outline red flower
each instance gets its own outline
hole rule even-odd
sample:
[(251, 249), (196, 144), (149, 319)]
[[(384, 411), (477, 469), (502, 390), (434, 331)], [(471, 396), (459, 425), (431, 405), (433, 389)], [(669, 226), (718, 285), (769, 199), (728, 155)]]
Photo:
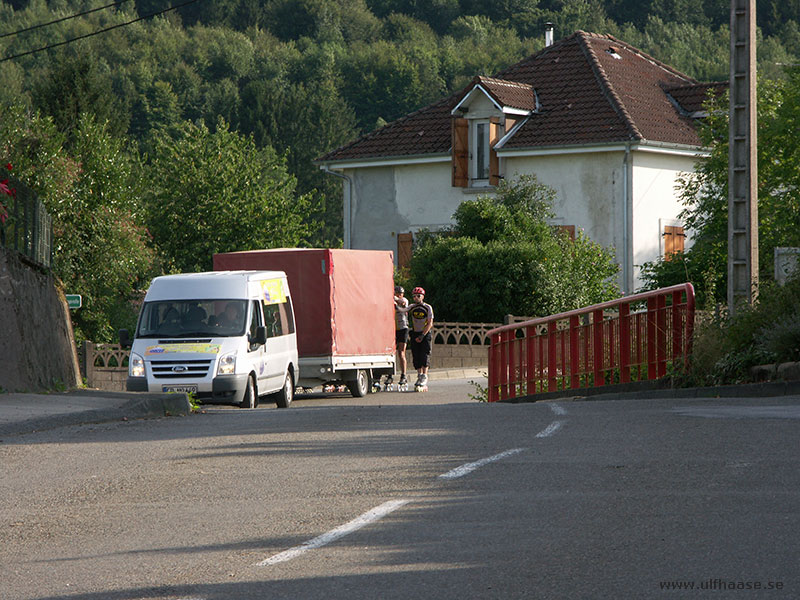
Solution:
[(0, 181), (0, 193), (6, 194), (8, 195), (12, 195), (12, 191), (8, 188), (8, 179), (5, 179)]
[(5, 166), (8, 171), (11, 171), (12, 169), (12, 164), (10, 162), (5, 165)]

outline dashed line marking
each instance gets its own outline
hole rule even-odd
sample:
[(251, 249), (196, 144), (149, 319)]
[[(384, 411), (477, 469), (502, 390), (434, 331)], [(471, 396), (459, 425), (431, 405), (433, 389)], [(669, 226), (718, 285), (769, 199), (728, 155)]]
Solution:
[(525, 450), (525, 448), (514, 448), (489, 457), (473, 462), (465, 464), (440, 475), (439, 478), (444, 479), (455, 479), (464, 476), (485, 465), (519, 453)]
[(552, 403), (549, 405), (554, 414), (558, 416), (565, 416), (567, 413), (566, 409), (562, 406), (558, 404)]
[(309, 551), (326, 545), (386, 516), (409, 502), (408, 500), (393, 500), (385, 503), (367, 512), (347, 523), (297, 546), (272, 556), (260, 562), (255, 566), (268, 566), (287, 561), (297, 557)]
[(555, 421), (546, 428), (540, 432), (536, 434), (535, 438), (544, 438), (548, 437), (552, 435), (562, 427), (564, 421)]

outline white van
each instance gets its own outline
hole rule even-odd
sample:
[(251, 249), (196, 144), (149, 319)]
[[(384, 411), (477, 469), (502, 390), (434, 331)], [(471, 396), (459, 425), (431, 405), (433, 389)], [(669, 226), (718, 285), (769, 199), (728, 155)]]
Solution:
[(260, 397), (270, 394), (279, 407), (285, 408), (291, 403), (299, 374), (295, 321), (287, 278), (283, 271), (222, 271), (162, 276), (154, 279), (145, 297), (132, 344), (127, 330), (120, 330), (120, 341), (123, 347), (131, 347), (127, 385), (127, 391), (172, 392), (192, 393), (200, 401), (233, 403), (245, 408), (256, 408)]

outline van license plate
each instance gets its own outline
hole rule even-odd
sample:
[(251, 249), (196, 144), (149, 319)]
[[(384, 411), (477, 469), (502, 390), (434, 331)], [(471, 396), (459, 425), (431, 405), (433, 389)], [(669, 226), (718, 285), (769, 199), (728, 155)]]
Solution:
[(178, 393), (197, 394), (197, 385), (177, 385), (173, 386), (165, 385), (162, 387), (162, 391), (166, 393)]

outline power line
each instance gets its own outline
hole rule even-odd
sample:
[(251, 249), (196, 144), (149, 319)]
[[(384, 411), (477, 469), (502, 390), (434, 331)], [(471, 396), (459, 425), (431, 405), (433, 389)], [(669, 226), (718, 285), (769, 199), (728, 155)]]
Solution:
[(52, 21), (36, 25), (16, 31), (7, 33), (0, 35), (0, 39), (10, 36), (16, 35), (54, 24), (69, 20), (102, 10), (120, 5), (130, 1), (131, 0), (121, 0), (121, 1), (101, 7), (89, 10)]
[(84, 39), (122, 27), (156, 16), (172, 11), (197, 2), (199, 0), (187, 0), (186, 2), (143, 16), (137, 18), (127, 22), (115, 25), (67, 40), (54, 44), (0, 59), (0, 63), (43, 51), (59, 47), (70, 43)]

